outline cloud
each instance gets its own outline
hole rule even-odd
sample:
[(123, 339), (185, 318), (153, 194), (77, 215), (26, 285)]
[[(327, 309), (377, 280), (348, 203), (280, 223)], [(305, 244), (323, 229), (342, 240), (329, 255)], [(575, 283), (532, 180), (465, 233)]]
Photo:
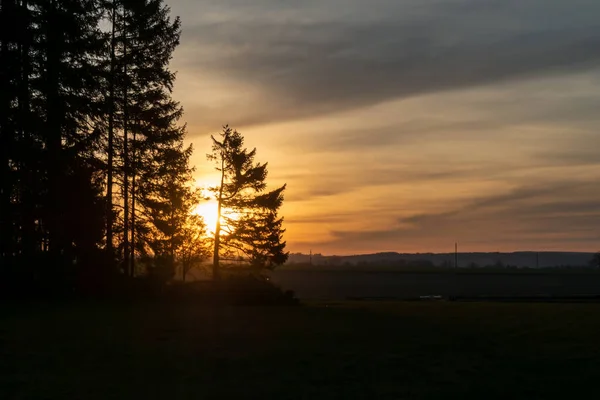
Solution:
[[(241, 3), (223, 1), (220, 7), (211, 3), (226, 16), (215, 20), (198, 21), (195, 25), (186, 25), (182, 67), (200, 70), (207, 80), (222, 77), (262, 89), (261, 105), (246, 103), (245, 108), (229, 110), (236, 124), (255, 124), (269, 121), (300, 118), (371, 105), (392, 99), (548, 74), (567, 73), (593, 68), (600, 65), (600, 20), (589, 15), (600, 15), (600, 3), (582, 0), (571, 2), (565, 7), (564, 2), (544, 0), (522, 2), (510, 1), (387, 1), (369, 2), (347, 1), (302, 2), (302, 6), (273, 0), (256, 2), (237, 10)], [(335, 16), (336, 7), (345, 9), (341, 19)]]
[(557, 149), (540, 152), (535, 155), (536, 161), (547, 163), (557, 166), (593, 166), (600, 167), (600, 153), (596, 150), (600, 144), (600, 135), (596, 135), (596, 137), (582, 143), (581, 142), (577, 143), (577, 138), (572, 138), (574, 139), (566, 149)]
[(172, 0), (173, 13), (182, 15), (184, 27), (182, 46), (177, 50), (174, 65), (180, 72), (176, 95), (185, 107), (190, 133), (198, 142), (227, 122), (242, 131), (251, 145), (258, 147), (260, 161), (270, 161), (270, 182), (289, 183), (284, 207), (289, 245), (314, 241), (319, 251), (439, 250), (456, 240), (484, 249), (566, 246), (570, 249), (593, 249), (599, 238), (600, 172), (599, 168), (600, 86), (600, 3), (596, 0), (254, 0)]
[(290, 193), (286, 195), (286, 201), (307, 201), (323, 197), (333, 197), (361, 190), (393, 191), (394, 187), (399, 185), (406, 186), (413, 184), (425, 185), (451, 181), (458, 183), (481, 177), (483, 174), (491, 178), (498, 172), (496, 167), (491, 166), (487, 167), (472, 168), (468, 165), (450, 165), (431, 163), (424, 165), (404, 165), (391, 162), (378, 164), (358, 164), (341, 166), (337, 169), (331, 168), (325, 171), (317, 171), (313, 174), (300, 176), (294, 175), (286, 176), (290, 181), (301, 182), (301, 187), (290, 187)]
[(600, 223), (600, 190), (596, 180), (585, 181), (565, 182), (561, 181), (537, 184), (516, 188), (508, 193), (484, 197), (469, 202), (458, 208), (438, 213), (420, 214), (397, 218), (396, 222), (382, 229), (347, 231), (340, 230), (332, 232), (332, 241), (328, 244), (344, 243), (348, 246), (364, 244), (389, 246), (389, 243), (401, 243), (405, 240), (417, 241), (421, 240), (431, 243), (452, 240), (456, 240), (473, 244), (486, 244), (490, 250), (497, 244), (515, 242), (522, 248), (543, 242), (547, 244), (574, 241), (581, 245), (590, 245), (600, 240), (600, 233), (597, 228)]

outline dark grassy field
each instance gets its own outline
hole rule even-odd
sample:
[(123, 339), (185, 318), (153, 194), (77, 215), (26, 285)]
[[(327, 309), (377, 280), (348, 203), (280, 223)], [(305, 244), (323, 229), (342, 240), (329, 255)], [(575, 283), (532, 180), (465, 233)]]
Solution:
[(600, 295), (600, 276), (592, 270), (583, 271), (542, 271), (538, 273), (514, 272), (509, 271), (472, 273), (463, 270), (458, 273), (444, 272), (414, 273), (407, 272), (323, 271), (304, 271), (276, 270), (271, 274), (274, 282), (286, 289), (294, 290), (300, 299), (329, 299), (342, 300), (352, 297), (389, 297), (401, 299), (418, 297), (422, 295), (441, 295), (445, 297), (458, 296), (567, 296)]
[(422, 303), (345, 302), (336, 304), (316, 304), (294, 308), (272, 307), (215, 307), (159, 305), (116, 306), (112, 305), (21, 307), (18, 313), (7, 307), (0, 308), (0, 399), (120, 399), (125, 398), (170, 399), (253, 398), (294, 399), (439, 399), (541, 399), (600, 398), (600, 304), (511, 304), (434, 302)]

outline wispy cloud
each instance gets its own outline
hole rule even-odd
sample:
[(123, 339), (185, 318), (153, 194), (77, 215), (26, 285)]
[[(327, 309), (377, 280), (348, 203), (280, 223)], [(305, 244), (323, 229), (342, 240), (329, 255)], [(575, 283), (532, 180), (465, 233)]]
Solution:
[(600, 61), (600, 20), (592, 16), (600, 14), (600, 4), (592, 1), (560, 1), (554, 0), (520, 1), (386, 1), (364, 2), (339, 0), (288, 3), (274, 0), (244, 3), (228, 1), (211, 3), (209, 15), (222, 15), (186, 24), (181, 67), (201, 70), (205, 78), (222, 77), (261, 89), (264, 103), (245, 112), (233, 111), (239, 125), (305, 117), (369, 105), (397, 98), (548, 74), (565, 73), (597, 67)]
[(242, 130), (251, 146), (258, 146), (260, 160), (268, 160), (273, 183), (288, 182), (285, 209), (288, 242), (293, 250), (322, 249), (333, 253), (381, 250), (443, 250), (441, 243), (462, 241), (477, 249), (558, 248), (594, 250), (599, 241), (600, 159), (596, 150), (600, 144), (600, 3), (595, 0), (318, 0), (292, 1), (268, 0), (171, 0), (173, 11), (183, 16), (184, 37), (173, 64), (180, 74), (176, 94), (185, 107), (190, 136), (199, 151), (195, 158), (200, 175), (206, 173), (202, 149), (209, 145), (207, 134), (228, 123)]
[(576, 181), (574, 182), (553, 182), (545, 185), (533, 184), (515, 189), (505, 194), (490, 196), (467, 202), (459, 208), (436, 213), (412, 215), (398, 218), (397, 223), (384, 229), (333, 232), (332, 244), (345, 243), (349, 246), (367, 243), (374, 245), (406, 240), (425, 240), (429, 246), (435, 246), (435, 242), (443, 238), (447, 241), (459, 241), (471, 245), (485, 245), (489, 248), (496, 246), (504, 247), (507, 242), (521, 249), (525, 249), (542, 245), (550, 246), (570, 242), (572, 237), (583, 248), (599, 242), (600, 232), (597, 227), (600, 222), (600, 189), (595, 181)]

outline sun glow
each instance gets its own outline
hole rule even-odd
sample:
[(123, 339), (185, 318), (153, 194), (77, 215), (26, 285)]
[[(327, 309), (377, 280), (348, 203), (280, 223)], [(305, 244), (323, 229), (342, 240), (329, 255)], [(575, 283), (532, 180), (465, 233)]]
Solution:
[(207, 233), (214, 234), (216, 227), (217, 218), (218, 212), (218, 204), (216, 200), (208, 200), (200, 203), (196, 208), (193, 213), (202, 217), (203, 218), (207, 228)]
[[(218, 204), (216, 200), (210, 199), (212, 200), (207, 200), (200, 203), (192, 213), (201, 216), (204, 220), (206, 227), (208, 235), (212, 236), (215, 232), (218, 212)], [(225, 209), (223, 212), (227, 217), (229, 219), (237, 220), (240, 214), (229, 212)], [(222, 215), (221, 220), (221, 225), (225, 230), (220, 231), (222, 236), (227, 235), (227, 224), (225, 219)]]

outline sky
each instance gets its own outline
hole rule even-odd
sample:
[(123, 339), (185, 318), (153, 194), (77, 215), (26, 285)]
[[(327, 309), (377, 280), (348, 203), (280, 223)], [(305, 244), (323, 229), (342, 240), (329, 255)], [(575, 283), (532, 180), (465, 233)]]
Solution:
[(227, 123), (245, 135), (247, 146), (257, 148), (257, 161), (269, 161), (269, 186), (288, 184), (283, 209), (289, 251), (331, 254), (352, 254), (387, 251), (410, 252), (451, 252), (456, 241), (462, 251), (505, 251), (531, 250), (600, 251), (600, 6), (595, 0), (167, 0), (173, 15), (181, 16), (183, 27), (182, 40), (171, 65), (178, 74), (174, 97), (183, 104), (199, 184), (210, 185), (217, 178), (204, 156), (210, 149), (210, 136)]

